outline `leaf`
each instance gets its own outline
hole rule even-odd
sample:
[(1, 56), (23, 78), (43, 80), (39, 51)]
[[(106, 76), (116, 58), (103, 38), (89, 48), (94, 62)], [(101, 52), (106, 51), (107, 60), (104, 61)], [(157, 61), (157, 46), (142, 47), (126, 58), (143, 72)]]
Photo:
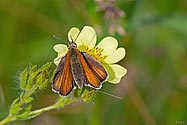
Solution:
[(30, 104), (26, 106), (25, 106), (21, 112), (19, 113), (20, 114), (15, 117), (18, 119), (23, 120), (28, 119), (29, 115), (29, 114), (31, 111), (32, 105)]
[(40, 115), (42, 112), (37, 112), (39, 113), (31, 114), (29, 112), (29, 115), (23, 119), (21, 120), (26, 120), (31, 119)]
[(49, 82), (49, 75), (47, 70), (43, 70), (36, 78), (36, 86), (37, 84), (40, 90), (45, 88), (46, 87), (48, 82)]
[(25, 87), (27, 83), (29, 75), (28, 68), (25, 68), (23, 72), (22, 70), (22, 73), (20, 75), (20, 88), (24, 90), (25, 90)]
[(33, 101), (33, 97), (28, 97), (24, 100), (26, 104), (27, 103), (31, 103), (29, 102)]
[(53, 63), (52, 62), (48, 62), (42, 66), (41, 69), (44, 70), (48, 70), (51, 66)]
[(35, 65), (31, 67), (29, 71), (31, 73), (35, 72), (37, 69), (37, 65)]
[(14, 100), (11, 105), (10, 110), (10, 114), (12, 115), (16, 115), (21, 109), (19, 105), (18, 106), (19, 98), (18, 98)]
[(42, 71), (38, 70), (37, 71), (30, 73), (27, 84), (25, 88), (25, 90), (29, 91), (36, 83), (36, 78), (41, 72)]
[(76, 91), (75, 89), (74, 96), (81, 99), (85, 102), (89, 102), (92, 98), (93, 100), (94, 95), (95, 97), (96, 91), (96, 90), (92, 88), (88, 87), (84, 87), (83, 89), (79, 90), (77, 89)]

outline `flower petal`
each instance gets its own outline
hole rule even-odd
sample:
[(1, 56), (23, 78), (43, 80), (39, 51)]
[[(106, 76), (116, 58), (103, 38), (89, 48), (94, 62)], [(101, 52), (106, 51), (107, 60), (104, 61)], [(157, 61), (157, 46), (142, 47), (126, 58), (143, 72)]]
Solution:
[(123, 67), (117, 64), (114, 64), (110, 65), (113, 70), (115, 73), (116, 78), (120, 78), (124, 76), (127, 72), (127, 71), (128, 70)]
[(67, 45), (62, 44), (58, 44), (53, 47), (54, 49), (58, 54), (65, 55), (67, 51), (68, 50)]
[(80, 31), (78, 28), (74, 27), (73, 28), (72, 27), (68, 33), (68, 40), (72, 42), (73, 41), (75, 41)]
[(57, 58), (54, 59), (54, 62), (57, 66), (60, 61), (60, 57), (61, 59), (64, 55), (65, 57), (66, 52), (67, 54), (68, 49), (66, 45), (62, 44), (58, 44), (54, 46), (54, 49), (58, 54)]
[(60, 57), (56, 57), (54, 60), (55, 65), (56, 65), (57, 67), (60, 62)]
[(121, 78), (114, 78), (114, 79), (107, 81), (114, 84), (118, 84), (121, 80)]
[(118, 48), (118, 49), (113, 52), (113, 53), (109, 55), (105, 58), (105, 62), (109, 63), (107, 64), (117, 63), (118, 62), (125, 57), (125, 49), (123, 48)]
[(93, 48), (95, 46), (96, 42), (96, 33), (94, 29), (92, 27), (88, 26), (84, 26), (82, 30), (81, 30), (79, 35), (76, 41), (75, 42), (80, 50), (81, 50), (81, 47), (78, 46), (87, 46), (89, 48)]
[(102, 49), (103, 49), (102, 54), (105, 55), (109, 55), (113, 53), (116, 49), (118, 45), (118, 42), (115, 38), (111, 37), (106, 37), (96, 46), (98, 47)]
[(121, 66), (116, 64), (111, 64), (113, 65), (104, 65), (104, 66), (107, 71), (109, 75), (109, 77), (107, 81), (108, 81), (115, 84), (119, 83), (121, 78), (127, 73), (127, 69), (125, 69), (125, 68)]

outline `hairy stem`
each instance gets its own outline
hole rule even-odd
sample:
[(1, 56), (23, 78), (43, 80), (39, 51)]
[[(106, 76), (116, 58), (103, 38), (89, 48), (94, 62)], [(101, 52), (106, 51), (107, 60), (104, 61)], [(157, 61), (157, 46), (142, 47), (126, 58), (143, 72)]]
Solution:
[[(49, 106), (36, 110), (30, 112), (29, 115), (28, 119), (30, 119), (38, 116), (39, 115), (40, 115), (45, 112), (55, 109), (59, 109), (64, 107), (65, 105), (70, 104), (76, 101), (76, 99), (72, 99), (65, 97), (59, 97), (59, 98), (56, 103), (53, 104)], [(3, 125), (9, 122), (15, 121), (16, 120), (20, 120), (15, 117), (17, 116), (13, 116), (9, 114), (5, 119), (0, 122), (0, 125)]]
[(64, 107), (65, 105), (70, 104), (76, 101), (76, 99), (69, 99), (65, 97), (60, 97), (60, 99), (54, 104), (40, 109), (32, 111), (31, 113), (30, 111), (30, 116), (33, 118), (45, 112), (55, 109), (59, 109)]

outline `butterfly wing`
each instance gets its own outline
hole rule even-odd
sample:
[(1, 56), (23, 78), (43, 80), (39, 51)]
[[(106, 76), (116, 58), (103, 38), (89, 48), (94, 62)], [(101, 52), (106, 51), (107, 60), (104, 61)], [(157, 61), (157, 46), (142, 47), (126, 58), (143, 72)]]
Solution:
[(84, 52), (85, 53), (81, 52), (83, 53), (79, 53), (79, 55), (80, 61), (83, 67), (87, 81), (87, 85), (89, 85), (94, 88), (96, 89), (100, 89), (102, 85), (101, 83), (107, 78), (107, 73), (102, 65), (92, 57), (88, 54)]
[(84, 56), (85, 60), (93, 73), (95, 74), (100, 81), (101, 82), (102, 82), (107, 79), (108, 74), (105, 69), (97, 60), (87, 53), (86, 52), (82, 52), (82, 53)]
[(69, 51), (68, 51), (65, 57), (62, 58), (56, 70), (55, 76), (53, 82), (53, 89), (58, 92), (60, 93), (58, 94), (65, 96), (69, 94), (72, 90), (74, 87), (74, 82), (73, 77), (71, 72), (70, 59), (70, 55)]
[(97, 77), (100, 81), (101, 82), (102, 82), (107, 79), (108, 74), (103, 66), (94, 58), (87, 53), (86, 52), (82, 52), (82, 53), (84, 56), (85, 60), (92, 71)]

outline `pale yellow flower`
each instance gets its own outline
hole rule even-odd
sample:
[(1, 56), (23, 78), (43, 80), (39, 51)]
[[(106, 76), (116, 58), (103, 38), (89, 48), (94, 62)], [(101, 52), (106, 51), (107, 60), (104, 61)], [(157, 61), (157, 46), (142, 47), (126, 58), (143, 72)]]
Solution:
[[(68, 37), (69, 41), (73, 41), (72, 40), (77, 44), (77, 48), (81, 51), (87, 52), (89, 54), (95, 58), (104, 66), (107, 71), (109, 76), (107, 80), (108, 82), (113, 83), (119, 83), (121, 79), (127, 72), (127, 70), (123, 67), (117, 64), (116, 63), (123, 59), (125, 56), (125, 49), (121, 47), (120, 48), (116, 48), (118, 47), (118, 42), (115, 38), (111, 37), (105, 37), (97, 46), (96, 43), (96, 33), (94, 29), (92, 27), (88, 26), (84, 26), (82, 30), (81, 31), (77, 28), (75, 27), (71, 28), (69, 32), (68, 33)], [(58, 44), (54, 46), (54, 49), (58, 54), (57, 58), (55, 58), (54, 62), (57, 66), (59, 62), (61, 57), (65, 56), (68, 50), (67, 45), (62, 44)]]

